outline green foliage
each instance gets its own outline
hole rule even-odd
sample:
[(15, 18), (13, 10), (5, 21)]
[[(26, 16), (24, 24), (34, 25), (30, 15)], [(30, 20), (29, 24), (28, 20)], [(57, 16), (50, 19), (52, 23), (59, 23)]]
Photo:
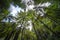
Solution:
[[(43, 3), (47, 2), (51, 2), (51, 5), (47, 8), (43, 9), (46, 11), (45, 16), (41, 17), (41, 16), (36, 14), (35, 11), (22, 12), (18, 14), (18, 18), (16, 18), (17, 22), (18, 23), (10, 22), (2, 22), (3, 18), (4, 19), (9, 17), (7, 16), (9, 13), (8, 8), (10, 7), (10, 3), (12, 3), (13, 2), (15, 6), (18, 5), (24, 8), (25, 7), (22, 3), (21, 5), (21, 0), (16, 1), (18, 0), (0, 0), (0, 38), (6, 38), (3, 40), (11, 40), (9, 39), (14, 40), (60, 40), (59, 36), (60, 38), (60, 0), (34, 0), (35, 2), (35, 4)], [(28, 21), (31, 20), (32, 22), (32, 30), (31, 31), (25, 28), (28, 26)], [(20, 25), (21, 23), (21, 27), (18, 28), (17, 26)]]

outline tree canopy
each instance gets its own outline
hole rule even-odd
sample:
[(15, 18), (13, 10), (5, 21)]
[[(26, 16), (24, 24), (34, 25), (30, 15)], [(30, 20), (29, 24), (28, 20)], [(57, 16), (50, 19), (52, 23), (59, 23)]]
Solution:
[[(60, 0), (0, 0), (0, 40), (60, 40)], [(18, 12), (17, 16), (16, 14), (17, 17), (15, 17), (11, 15), (10, 16), (10, 11), (9, 10), (10, 4), (13, 4), (14, 6), (18, 6), (17, 5), (24, 10), (24, 12), (22, 11)], [(15, 21), (12, 21), (13, 20)]]

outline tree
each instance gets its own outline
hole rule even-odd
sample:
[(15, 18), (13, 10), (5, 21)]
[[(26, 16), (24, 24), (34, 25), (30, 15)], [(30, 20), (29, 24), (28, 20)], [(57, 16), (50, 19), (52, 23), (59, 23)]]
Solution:
[[(22, 0), (22, 3), (21, 0), (16, 1), (18, 0), (8, 0), (10, 1), (6, 0), (1, 0), (0, 3), (0, 14), (1, 12), (0, 16), (1, 14), (0, 21), (0, 38), (4, 38), (4, 40), (60, 40), (59, 36), (60, 38), (60, 13), (59, 15), (60, 11), (60, 1), (58, 0), (41, 0), (37, 1), (39, 0), (34, 0), (34, 2), (32, 0), (28, 1)], [(24, 12), (22, 12), (18, 13), (17, 18), (13, 17), (14, 16), (9, 15), (9, 13), (8, 9), (10, 5), (10, 3), (14, 3), (12, 4), (16, 6), (17, 5), (23, 8), (24, 10), (25, 8)], [(32, 26), (32, 30), (31, 31), (28, 29), (27, 28), (29, 25), (28, 21), (30, 21), (31, 19), (32, 23), (31, 21)], [(47, 3), (45, 2), (49, 2), (52, 4), (48, 7), (47, 8), (45, 4), (45, 6), (40, 6), (44, 3)], [(26, 11), (27, 9), (26, 8), (30, 5), (34, 5), (33, 9), (35, 10), (32, 10), (28, 9), (28, 11)], [(11, 19), (15, 19), (18, 21), (14, 22), (10, 22), (11, 20)], [(7, 19), (10, 21), (6, 22), (7, 21), (4, 22), (2, 21), (3, 19), (7, 20)], [(35, 4), (33, 3), (35, 2)], [(45, 13), (44, 11), (45, 9)], [(17, 27), (18, 26), (20, 27)]]

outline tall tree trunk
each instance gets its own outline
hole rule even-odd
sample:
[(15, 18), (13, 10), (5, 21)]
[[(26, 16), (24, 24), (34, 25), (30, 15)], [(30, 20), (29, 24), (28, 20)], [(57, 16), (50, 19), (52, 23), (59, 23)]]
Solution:
[(14, 31), (10, 31), (12, 32), (8, 33), (4, 40), (10, 40), (11, 37), (14, 33)]
[(15, 36), (13, 40), (18, 40), (18, 37), (20, 33), (21, 29), (20, 27), (19, 29), (17, 29)]
[(37, 40), (42, 40), (42, 36), (40, 34), (36, 29), (34, 23), (32, 23), (34, 31), (35, 31), (37, 38)]

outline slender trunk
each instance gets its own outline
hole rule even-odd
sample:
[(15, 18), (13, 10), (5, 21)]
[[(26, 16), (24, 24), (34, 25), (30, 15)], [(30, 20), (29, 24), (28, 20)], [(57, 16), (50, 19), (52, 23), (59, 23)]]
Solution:
[(16, 32), (15, 36), (13, 40), (18, 40), (18, 37), (20, 33), (21, 29), (20, 27)]
[(36, 29), (34, 25), (34, 23), (31, 24), (33, 24), (33, 28), (36, 34), (37, 38), (37, 40), (42, 40), (42, 36), (40, 34)]
[(10, 31), (12, 32), (8, 33), (4, 40), (10, 40), (11, 36), (13, 35), (14, 31)]

